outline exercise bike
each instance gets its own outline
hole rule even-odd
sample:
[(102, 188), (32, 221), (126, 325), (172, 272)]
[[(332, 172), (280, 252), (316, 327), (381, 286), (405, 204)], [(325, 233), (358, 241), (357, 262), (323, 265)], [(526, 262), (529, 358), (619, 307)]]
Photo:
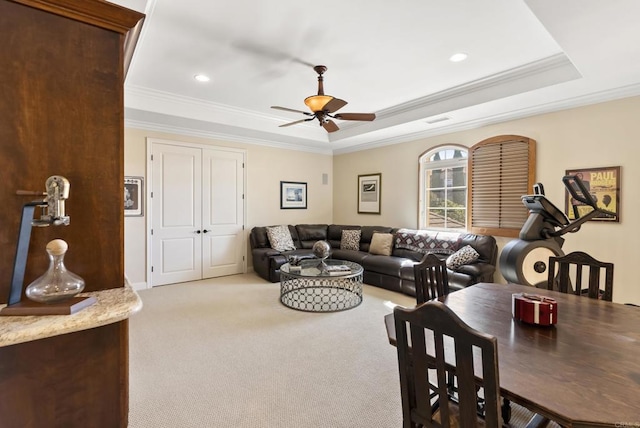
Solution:
[(593, 209), (582, 216), (577, 203), (572, 203), (574, 218), (573, 222), (560, 209), (545, 197), (543, 184), (537, 182), (533, 187), (534, 194), (521, 196), (523, 203), (529, 211), (529, 215), (519, 234), (519, 239), (510, 241), (503, 249), (499, 259), (499, 266), (502, 276), (509, 282), (533, 286), (546, 286), (548, 279), (548, 265), (549, 257), (563, 256), (562, 246), (564, 242), (562, 235), (578, 232), (582, 224), (597, 216), (614, 216), (616, 214), (598, 207), (596, 198), (590, 193), (580, 178), (575, 175), (569, 175), (562, 178), (563, 183), (572, 198), (572, 202), (580, 203), (580, 206), (588, 206)]

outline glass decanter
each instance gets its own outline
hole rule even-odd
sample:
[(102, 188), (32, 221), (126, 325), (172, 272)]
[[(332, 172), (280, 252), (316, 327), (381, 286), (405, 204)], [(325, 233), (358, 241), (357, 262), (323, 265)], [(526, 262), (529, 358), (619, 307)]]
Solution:
[(29, 285), (26, 290), (26, 296), (32, 300), (41, 303), (50, 303), (57, 302), (71, 298), (82, 291), (85, 285), (84, 280), (80, 277), (68, 271), (64, 264), (64, 258), (65, 254), (68, 249), (68, 245), (63, 239), (56, 239), (49, 242), (46, 247), (50, 262), (47, 272), (38, 278)]

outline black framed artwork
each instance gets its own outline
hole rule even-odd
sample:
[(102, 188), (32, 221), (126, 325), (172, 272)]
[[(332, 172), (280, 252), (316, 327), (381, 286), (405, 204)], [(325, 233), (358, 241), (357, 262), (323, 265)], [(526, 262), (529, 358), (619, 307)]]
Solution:
[(302, 182), (280, 181), (280, 209), (307, 209), (307, 182)]
[(126, 176), (124, 180), (124, 216), (144, 216), (144, 178), (142, 177)]
[(377, 174), (358, 175), (358, 213), (363, 214), (380, 214), (381, 198), (381, 173), (375, 173)]

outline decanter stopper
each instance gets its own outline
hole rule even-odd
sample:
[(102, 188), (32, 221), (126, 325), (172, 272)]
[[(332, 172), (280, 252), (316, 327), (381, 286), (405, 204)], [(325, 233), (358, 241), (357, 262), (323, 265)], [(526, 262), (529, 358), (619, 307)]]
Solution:
[(48, 271), (38, 278), (29, 285), (26, 290), (26, 296), (31, 300), (42, 303), (50, 303), (57, 302), (68, 299), (81, 292), (84, 288), (85, 284), (83, 279), (67, 270), (64, 264), (64, 256), (68, 249), (68, 245), (63, 239), (56, 239), (49, 242), (46, 247), (50, 262)]

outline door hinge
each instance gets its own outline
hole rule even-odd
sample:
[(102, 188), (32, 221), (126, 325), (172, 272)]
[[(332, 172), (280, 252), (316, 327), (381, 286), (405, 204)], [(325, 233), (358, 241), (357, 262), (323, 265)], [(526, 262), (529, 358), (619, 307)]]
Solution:
[(245, 230), (245, 226), (243, 223), (242, 228), (242, 230)]
[(154, 157), (152, 153), (151, 155), (151, 161), (155, 160), (154, 159)]
[(243, 193), (242, 195), (242, 199), (244, 200), (245, 199), (245, 195)]
[(243, 256), (242, 258), (243, 262), (245, 260), (245, 256)]
[(153, 235), (153, 229), (151, 229), (151, 235)]
[(155, 271), (154, 270), (154, 268), (152, 265), (151, 267), (151, 272)]
[(245, 168), (245, 164), (243, 161), (242, 166), (242, 168)]

